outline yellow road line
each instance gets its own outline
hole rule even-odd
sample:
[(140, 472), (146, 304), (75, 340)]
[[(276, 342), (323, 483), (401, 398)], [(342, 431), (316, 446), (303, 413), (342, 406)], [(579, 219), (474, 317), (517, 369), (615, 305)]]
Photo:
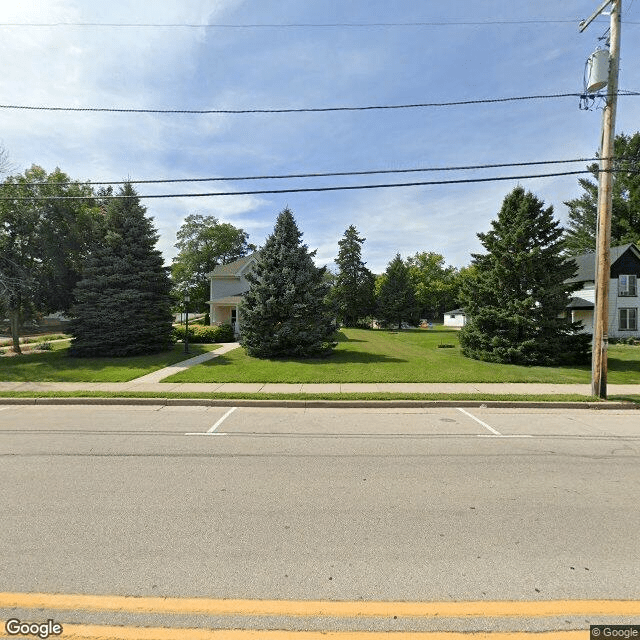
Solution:
[[(395, 632), (337, 631), (331, 632), (268, 630), (216, 630), (115, 627), (92, 625), (80, 625), (64, 624), (63, 640), (470, 640), (511, 640), (524, 639), (531, 640), (531, 634), (526, 632), (490, 632), (474, 633), (452, 632)], [(583, 630), (535, 633), (535, 640), (584, 640), (589, 632)]]
[(0, 609), (13, 608), (36, 609), (108, 611), (135, 613), (155, 613), (200, 614), (214, 616), (234, 615), (241, 616), (327, 617), (338, 618), (352, 617), (445, 618), (547, 617), (579, 615), (604, 616), (640, 616), (640, 600), (592, 600), (420, 602), (362, 601), (306, 601), (154, 597), (29, 593), (0, 593)]

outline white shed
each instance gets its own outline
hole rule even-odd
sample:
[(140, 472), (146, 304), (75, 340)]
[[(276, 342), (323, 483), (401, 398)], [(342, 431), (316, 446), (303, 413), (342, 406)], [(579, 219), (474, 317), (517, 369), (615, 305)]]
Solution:
[(444, 326), (457, 327), (461, 327), (465, 326), (466, 322), (466, 315), (463, 309), (455, 309), (455, 310), (444, 312)]

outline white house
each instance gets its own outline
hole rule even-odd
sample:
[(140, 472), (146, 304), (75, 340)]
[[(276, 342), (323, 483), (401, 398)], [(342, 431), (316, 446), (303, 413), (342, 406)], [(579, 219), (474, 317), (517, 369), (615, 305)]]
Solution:
[(208, 303), (210, 310), (210, 325), (227, 324), (231, 325), (236, 335), (240, 333), (239, 307), (243, 295), (249, 290), (250, 284), (245, 277), (252, 269), (258, 253), (253, 253), (238, 260), (227, 264), (217, 266), (208, 276), (210, 284), (210, 299)]
[(455, 327), (461, 327), (465, 326), (466, 322), (466, 315), (463, 309), (455, 309), (455, 310), (444, 312), (444, 326)]
[[(614, 338), (640, 337), (638, 326), (638, 309), (640, 305), (638, 295), (638, 280), (640, 276), (640, 251), (634, 243), (610, 248), (611, 264), (609, 292), (608, 336)], [(574, 258), (578, 266), (577, 276), (567, 281), (580, 283), (582, 288), (574, 293), (568, 308), (573, 322), (582, 321), (585, 333), (593, 333), (595, 290), (595, 253), (581, 254)]]

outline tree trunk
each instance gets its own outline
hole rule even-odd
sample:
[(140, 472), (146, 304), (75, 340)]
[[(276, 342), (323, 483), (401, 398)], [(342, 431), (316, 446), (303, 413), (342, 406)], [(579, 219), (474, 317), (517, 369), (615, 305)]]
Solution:
[(20, 347), (19, 336), (20, 314), (19, 309), (10, 309), (9, 312), (10, 324), (11, 336), (13, 341), (12, 346), (12, 351), (17, 354), (23, 354)]

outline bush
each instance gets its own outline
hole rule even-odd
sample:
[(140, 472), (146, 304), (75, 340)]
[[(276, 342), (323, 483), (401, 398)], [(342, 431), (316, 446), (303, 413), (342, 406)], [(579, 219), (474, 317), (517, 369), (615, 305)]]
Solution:
[[(228, 324), (212, 326), (195, 325), (189, 324), (189, 341), (196, 343), (212, 343), (233, 342), (235, 338), (232, 327)], [(185, 337), (185, 325), (179, 325), (173, 327), (173, 334), (176, 341), (183, 341)]]

